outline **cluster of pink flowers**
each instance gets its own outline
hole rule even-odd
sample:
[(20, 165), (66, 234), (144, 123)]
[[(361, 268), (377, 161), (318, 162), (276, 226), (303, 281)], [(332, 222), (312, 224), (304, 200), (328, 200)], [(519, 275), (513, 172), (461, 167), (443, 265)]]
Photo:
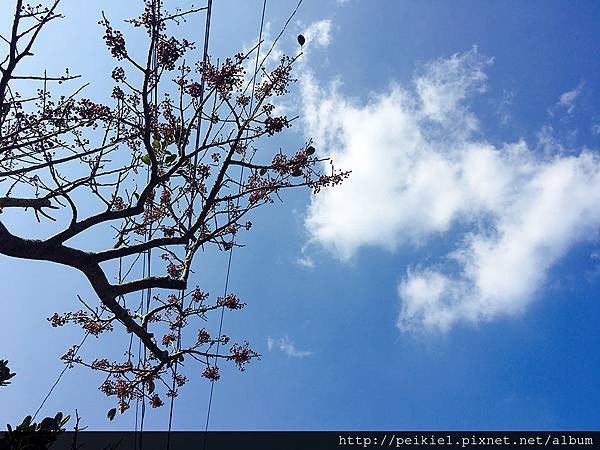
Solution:
[(93, 102), (88, 99), (81, 99), (78, 105), (77, 110), (81, 118), (86, 119), (90, 119), (95, 120), (104, 117), (108, 116), (110, 113), (110, 109), (108, 106)]
[(162, 344), (166, 346), (172, 343), (177, 341), (177, 336), (173, 333), (168, 333), (164, 335), (162, 339)]
[(111, 74), (111, 76), (115, 81), (120, 82), (124, 82), (126, 79), (125, 70), (121, 67), (119, 66), (114, 68)]
[(249, 96), (244, 94), (241, 94), (237, 97), (236, 102), (237, 104), (243, 107), (244, 107), (248, 106), (250, 102), (250, 98)]
[(290, 124), (286, 116), (282, 116), (278, 117), (267, 117), (265, 121), (265, 129), (267, 133), (271, 136), (276, 133), (280, 132), (285, 128), (290, 127)]
[(216, 381), (220, 379), (219, 367), (215, 366), (208, 366), (202, 371), (202, 376), (212, 381)]
[(77, 356), (76, 355), (77, 352), (80, 346), (74, 345), (68, 349), (61, 357), (60, 359), (64, 361), (70, 365), (74, 363), (78, 363), (82, 361), (81, 357)]
[(189, 95), (195, 98), (201, 97), (202, 93), (202, 88), (201, 84), (196, 82), (191, 82), (187, 87), (187, 91)]
[(269, 195), (277, 190), (277, 185), (273, 180), (269, 180), (261, 178), (258, 174), (253, 174), (248, 177), (245, 188), (252, 193), (249, 196), (249, 203), (253, 205), (262, 201), (269, 202), (273, 202)]
[(163, 38), (159, 41), (157, 47), (157, 59), (159, 64), (167, 70), (175, 70), (175, 64), (187, 50), (193, 48), (193, 44), (184, 39), (180, 43), (175, 37), (171, 37), (168, 39)]
[(103, 358), (101, 359), (97, 359), (92, 362), (91, 366), (95, 369), (101, 370), (110, 367), (110, 363), (107, 358)]
[(104, 40), (112, 55), (114, 57), (119, 60), (124, 59), (127, 55), (125, 40), (122, 34), (119, 30), (114, 30), (107, 19), (97, 22), (105, 28)]
[(319, 192), (323, 187), (330, 187), (338, 185), (343, 182), (343, 180), (349, 177), (351, 171), (341, 171), (339, 172), (334, 172), (330, 175), (320, 175), (318, 179), (310, 184), (315, 194)]
[(178, 387), (182, 387), (188, 380), (184, 375), (175, 373), (173, 376), (173, 378)]
[(208, 299), (209, 295), (210, 294), (204, 292), (198, 288), (196, 288), (192, 293), (191, 295), (194, 302), (202, 302)]
[(173, 227), (163, 227), (162, 230), (165, 237), (172, 237), (175, 235), (176, 229)]
[(241, 371), (245, 371), (245, 365), (250, 362), (251, 358), (259, 358), (258, 354), (249, 348), (249, 343), (245, 340), (243, 345), (235, 344), (230, 348), (230, 356), (228, 356), (228, 359), (234, 361), (235, 363)]
[(112, 199), (112, 209), (117, 210), (122, 210), (126, 208), (123, 198), (119, 196), (115, 195), (114, 195)]
[(66, 323), (71, 322), (78, 324), (86, 331), (95, 336), (107, 331), (113, 331), (112, 322), (90, 317), (86, 311), (81, 310), (74, 312), (68, 312), (61, 315), (55, 313), (47, 319), (51, 324), (54, 327), (64, 326)]
[(167, 271), (168, 275), (172, 278), (179, 278), (181, 275), (183, 268), (181, 265), (176, 265), (170, 262), (167, 266)]
[[(126, 20), (130, 23), (137, 28), (143, 26), (150, 32), (156, 25), (158, 21), (155, 13), (152, 1), (146, 0), (146, 5), (143, 13), (137, 18)], [(160, 28), (164, 28), (164, 25)]]
[(164, 189), (162, 193), (161, 192), (160, 201), (161, 205), (165, 205), (170, 203), (171, 199), (171, 193), (168, 189)]
[(159, 124), (158, 128), (160, 133), (163, 137), (164, 142), (168, 143), (172, 143), (174, 142), (179, 144), (180, 139), (182, 138), (182, 127), (180, 122), (181, 121), (174, 117), (168, 117), (168, 121)]
[(244, 58), (242, 54), (237, 54), (235, 63), (231, 58), (227, 58), (223, 64), (219, 66), (214, 65), (209, 62), (203, 62), (199, 63), (199, 71), (204, 78), (206, 83), (211, 89), (213, 88), (224, 98), (229, 99), (233, 91), (240, 88), (242, 84), (245, 71), (241, 63)]
[[(119, 411), (122, 413), (127, 410), (131, 399), (141, 398), (143, 394), (139, 390), (138, 384), (140, 380), (129, 380), (120, 372), (114, 372), (109, 374), (109, 375), (102, 384), (99, 389), (107, 396), (114, 396), (117, 398)], [(131, 363), (127, 364), (112, 364), (107, 370), (121, 371), (132, 368)], [(147, 383), (153, 384), (152, 380)]]
[(55, 312), (52, 316), (47, 319), (50, 323), (51, 323), (52, 327), (57, 327), (62, 326), (66, 324), (67, 320), (64, 316), (62, 316)]
[(156, 408), (160, 407), (164, 405), (164, 403), (160, 398), (158, 394), (155, 394), (151, 397), (150, 402), (149, 402), (152, 408)]
[(263, 82), (257, 85), (255, 94), (258, 99), (261, 99), (269, 97), (273, 95), (281, 96), (288, 92), (288, 85), (296, 80), (291, 78), (290, 76), (292, 68), (292, 60), (287, 56), (283, 56), (278, 66), (269, 74), (265, 74), (266, 78)]
[(198, 337), (197, 341), (198, 345), (201, 345), (209, 342), (210, 340), (210, 335), (204, 328), (198, 332)]
[(247, 305), (241, 302), (237, 296), (233, 294), (229, 294), (224, 297), (217, 297), (217, 305), (220, 306), (225, 307), (231, 310), (237, 310), (242, 309)]
[(119, 100), (123, 100), (125, 99), (125, 95), (122, 89), (118, 86), (114, 86), (113, 89), (111, 96), (113, 98)]

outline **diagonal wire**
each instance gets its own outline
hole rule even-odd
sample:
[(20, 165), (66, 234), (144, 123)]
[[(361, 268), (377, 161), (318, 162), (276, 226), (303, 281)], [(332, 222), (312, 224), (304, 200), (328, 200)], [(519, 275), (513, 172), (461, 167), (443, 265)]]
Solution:
[[(205, 28), (203, 54), (203, 63), (206, 64), (208, 57), (208, 53), (212, 12), (212, 0), (208, 0), (207, 11), (205, 22)], [(197, 122), (195, 141), (195, 149), (199, 148), (201, 131), (202, 117), (202, 112), (204, 101), (204, 96), (205, 78), (203, 73), (201, 77), (200, 98), (200, 112), (198, 116)], [(167, 442), (167, 450), (170, 449), (171, 436), (175, 396), (171, 396), (168, 427)], [(194, 196), (192, 193), (191, 202), (191, 207), (188, 219), (188, 228), (191, 228)], [(198, 162), (198, 153), (194, 154), (193, 175), (192, 180), (196, 178), (195, 174)], [(172, 388), (174, 392), (176, 382), (175, 377), (177, 373), (178, 361), (175, 361)], [(177, 348), (180, 349), (181, 339), (181, 325), (179, 325), (178, 330)], [(181, 290), (180, 296), (182, 303), (185, 294), (184, 290)]]
[[(153, 0), (152, 5), (154, 10), (153, 12), (156, 18), (153, 24), (154, 29), (152, 34), (153, 44), (152, 67), (155, 72), (153, 91), (151, 94), (155, 105), (155, 112), (158, 116), (158, 49), (157, 51), (160, 29), (160, 24), (161, 0)], [(139, 435), (139, 448), (142, 449), (143, 430), (146, 408), (146, 404), (144, 395), (145, 386), (142, 386), (141, 413)], [(143, 264), (147, 267), (147, 277), (151, 276), (151, 268), (152, 252), (149, 248), (147, 252), (147, 257)], [(152, 295), (152, 289), (148, 288), (146, 292), (146, 313), (149, 309)], [(152, 223), (151, 221), (147, 232), (148, 240), (152, 238)], [(144, 366), (147, 361), (147, 349), (144, 345), (143, 351), (144, 357)], [(148, 167), (147, 174), (148, 181), (150, 178), (150, 167)], [(142, 290), (142, 314), (143, 312), (143, 305), (144, 293)], [(136, 417), (137, 415), (137, 408), (140, 402), (139, 398), (136, 407)], [(138, 361), (142, 355), (138, 354)], [(141, 346), (141, 337), (139, 346)]]
[[(69, 369), (70, 365), (67, 363), (58, 376), (54, 383), (34, 414), (32, 420), (34, 420), (49, 398), (56, 387), (60, 382), (65, 372)], [(87, 331), (79, 345), (78, 345), (76, 350), (73, 355), (73, 357), (77, 355), (77, 353), (86, 340), (90, 333), (91, 332)]]
[[(35, 419), (51, 395), (62, 379), (67, 370), (70, 368), (70, 364), (65, 364), (65, 365), (59, 374), (57, 378), (40, 404), (33, 416), (32, 421)], [(90, 334), (89, 329), (84, 335), (80, 343), (76, 347), (73, 357), (75, 357), (87, 339)], [(122, 258), (119, 258), (119, 262), (118, 277), (119, 285), (122, 281)], [(100, 316), (101, 317), (104, 312), (102, 309)]]
[[(255, 66), (253, 75), (250, 105), (250, 111), (252, 111), (254, 98), (256, 78), (258, 69), (264, 22), (267, 0), (263, 0), (263, 5), (261, 17), (259, 36)], [(228, 291), (232, 260), (233, 250), (233, 245), (229, 251), (226, 277), (224, 291), (224, 296), (226, 296)], [(211, 386), (205, 428), (206, 433), (208, 430), (214, 390), (214, 380), (211, 380)], [(223, 324), (225, 307), (221, 307), (221, 312), (219, 330), (217, 342), (216, 354), (219, 354), (220, 340)], [(243, 165), (240, 172), (239, 190), (240, 189), (244, 171)], [(206, 438), (204, 441), (204, 447), (206, 447)], [(237, 202), (239, 206), (240, 199), (238, 198)], [(246, 130), (246, 137), (248, 134), (248, 130)], [(216, 357), (215, 355), (215, 365), (216, 363)]]

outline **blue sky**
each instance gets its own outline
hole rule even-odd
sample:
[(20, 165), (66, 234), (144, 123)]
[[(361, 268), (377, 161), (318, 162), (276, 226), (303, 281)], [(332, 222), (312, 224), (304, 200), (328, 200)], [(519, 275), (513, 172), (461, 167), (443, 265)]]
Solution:
[[(354, 170), (350, 180), (339, 188), (312, 198), (308, 192), (287, 193), (284, 203), (261, 209), (254, 219), (254, 231), (244, 237), (246, 247), (234, 253), (230, 287), (249, 305), (242, 312), (226, 313), (224, 332), (249, 341), (264, 356), (241, 373), (229, 366), (215, 387), (210, 429), (270, 430), (397, 429), (598, 429), (600, 316), (600, 154), (600, 67), (598, 60), (600, 5), (596, 2), (500, 2), (304, 1), (280, 47), (283, 52), (296, 52), (295, 35), (302, 31), (307, 37), (306, 53), (296, 72), (299, 80), (289, 99), (278, 106), (283, 111), (301, 113), (304, 119), (275, 144), (295, 148), (312, 136), (321, 155), (334, 157), (339, 168)], [(77, 307), (76, 294), (92, 300), (92, 292), (78, 273), (47, 263), (20, 261), (0, 257), (4, 307), (0, 322), (1, 354), (18, 374), (0, 398), (0, 423), (14, 422), (34, 411), (62, 368), (58, 357), (82, 335), (74, 328), (51, 329), (45, 317)], [(113, 18), (137, 15), (122, 2), (68, 2), (64, 4), (65, 21), (48, 31), (31, 66), (60, 70), (67, 66), (92, 82), (87, 95), (100, 97), (109, 91), (112, 63), (103, 48), (98, 21), (102, 6)], [(42, 413), (78, 410), (89, 429), (133, 429), (133, 410), (109, 423), (104, 415), (114, 404), (96, 389), (102, 377), (81, 367), (68, 371)], [(225, 57), (251, 45), (258, 30), (262, 1), (214, 1), (211, 55)], [(193, 366), (185, 373), (191, 380), (175, 403), (175, 430), (204, 429), (209, 384)], [(210, 251), (197, 260), (197, 283), (216, 296), (223, 290), (227, 255)], [(267, 41), (276, 35), (296, 1), (267, 1)], [(124, 332), (86, 342), (84, 353), (91, 356), (107, 348), (117, 352), (123, 347)], [(148, 412), (145, 428), (166, 429), (168, 408)], [(200, 15), (183, 30), (200, 41), (203, 23)], [(23, 236), (35, 229), (34, 223), (6, 218)]]

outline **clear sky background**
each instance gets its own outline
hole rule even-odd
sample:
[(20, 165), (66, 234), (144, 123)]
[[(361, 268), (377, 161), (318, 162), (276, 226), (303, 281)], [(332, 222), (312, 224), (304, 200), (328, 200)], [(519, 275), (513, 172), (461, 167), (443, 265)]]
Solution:
[[(350, 180), (338, 189), (312, 198), (308, 192), (287, 193), (284, 203), (264, 208), (253, 218), (254, 230), (244, 237), (245, 248), (234, 252), (230, 287), (249, 305), (241, 312), (225, 312), (224, 333), (248, 341), (264, 356), (241, 372), (227, 366), (215, 388), (210, 424), (211, 430), (448, 429), (599, 429), (600, 316), (600, 123), (599, 2), (590, 1), (305, 1), (280, 45), (283, 52), (297, 52), (296, 35), (303, 31), (308, 41), (291, 97), (278, 107), (304, 117), (276, 144), (295, 149), (312, 136), (321, 156), (332, 155), (340, 168), (354, 170)], [(79, 307), (76, 294), (93, 301), (93, 294), (80, 273), (52, 264), (1, 258), (2, 310), (0, 317), (0, 354), (17, 374), (11, 386), (0, 391), (0, 423), (15, 423), (35, 411), (62, 368), (58, 357), (83, 335), (74, 327), (52, 329), (45, 317)], [(61, 71), (67, 66), (91, 82), (86, 96), (107, 99), (113, 63), (103, 46), (98, 21), (103, 8), (114, 21), (139, 14), (131, 2), (66, 0), (61, 8), (67, 18), (47, 29), (30, 67)], [(75, 407), (90, 430), (134, 429), (134, 409), (109, 423), (105, 412), (115, 404), (97, 389), (103, 377), (80, 367), (67, 371), (41, 414), (74, 413)], [(226, 57), (251, 45), (258, 33), (262, 1), (215, 0), (210, 44), (212, 57)], [(185, 369), (190, 380), (175, 403), (174, 430), (204, 429), (210, 384), (195, 366)], [(195, 282), (216, 296), (223, 292), (227, 255), (209, 252), (198, 259)], [(277, 34), (297, 2), (267, 0), (267, 41)], [(107, 348), (119, 354), (127, 337), (120, 331), (108, 337), (90, 338), (81, 352), (93, 358)], [(167, 429), (167, 407), (146, 412), (145, 429)], [(200, 43), (204, 24), (202, 14), (185, 24), (184, 33)], [(7, 217), (8, 226), (22, 235), (37, 233), (35, 224)], [(0, 7), (1, 24), (4, 31), (12, 5), (4, 1)]]

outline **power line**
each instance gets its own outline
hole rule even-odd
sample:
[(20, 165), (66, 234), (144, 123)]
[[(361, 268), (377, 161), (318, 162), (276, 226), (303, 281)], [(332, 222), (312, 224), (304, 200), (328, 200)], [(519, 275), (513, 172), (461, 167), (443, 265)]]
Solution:
[[(263, 0), (263, 6), (262, 10), (259, 34), (258, 44), (252, 83), (250, 106), (249, 111), (252, 111), (254, 98), (256, 78), (258, 70), (260, 51), (261, 46), (267, 0)], [(234, 246), (232, 246), (229, 252), (226, 277), (224, 291), (224, 297), (227, 295), (231, 269), (233, 250)], [(214, 380), (211, 380), (211, 384), (205, 429), (206, 433), (208, 430), (214, 390)], [(219, 355), (220, 342), (220, 338), (222, 331), (225, 307), (222, 307), (220, 321), (218, 337), (217, 341), (216, 354)], [(243, 165), (240, 172), (239, 190), (241, 191), (241, 184), (243, 176), (244, 168)], [(237, 204), (239, 206), (240, 199), (238, 197)], [(204, 441), (204, 447), (206, 447), (206, 438)], [(248, 130), (246, 130), (246, 138), (248, 134)], [(215, 355), (215, 365), (216, 363), (216, 357)]]
[[(206, 65), (208, 58), (208, 53), (210, 34), (210, 29), (212, 13), (212, 0), (208, 0), (207, 9), (207, 13), (205, 21), (205, 29), (203, 53), (202, 61)], [(202, 112), (204, 101), (204, 96), (205, 80), (204, 73), (202, 73), (200, 91), (200, 111), (198, 115), (195, 140), (195, 149), (198, 150), (200, 143), (200, 139), (202, 119)], [(175, 396), (172, 394), (170, 404), (167, 441), (167, 450), (169, 450), (170, 445)], [(194, 199), (194, 193), (190, 198), (190, 210), (188, 220), (188, 228), (191, 228)], [(174, 391), (176, 382), (175, 378), (177, 373), (178, 361), (175, 361), (173, 373), (172, 391)], [(180, 350), (181, 340), (181, 323), (178, 327), (177, 345), (177, 349)], [(198, 152), (194, 156), (194, 161), (193, 170), (194, 174), (193, 179), (195, 179), (195, 174), (198, 162)], [(185, 292), (181, 290), (180, 295), (180, 299), (183, 304)]]
[[(49, 398), (56, 387), (60, 382), (62, 378), (66, 371), (70, 368), (70, 364), (66, 362), (65, 366), (60, 373), (41, 403), (33, 416), (32, 420), (36, 418), (37, 415), (43, 407)], [(91, 332), (87, 331), (83, 338), (81, 342), (76, 348), (75, 352), (73, 353), (73, 357), (75, 357), (81, 346), (82, 346)]]
[[(63, 376), (70, 367), (69, 363), (66, 363), (62, 370), (37, 409), (33, 416), (32, 420), (34, 420), (45, 404), (50, 397), (54, 390), (58, 385), (62, 379)], [(77, 345), (75, 350), (73, 354), (73, 358), (75, 357), (87, 339), (91, 331), (87, 330), (79, 345)], [(122, 258), (123, 257), (119, 258), (118, 279), (119, 285), (122, 281)], [(101, 312), (99, 317), (101, 318), (104, 312), (104, 308)]]
[[(153, 0), (152, 4), (154, 16), (152, 38), (153, 51), (152, 60), (152, 68), (155, 73), (153, 90), (152, 95), (155, 106), (156, 119), (158, 119), (158, 106), (159, 102), (158, 97), (158, 44), (160, 36), (161, 4), (161, 0)], [(144, 423), (146, 406), (145, 397), (145, 385), (142, 386), (141, 413), (139, 435), (139, 448), (142, 449), (143, 431), (143, 427)], [(147, 257), (144, 265), (147, 265), (147, 276), (151, 277), (151, 272), (152, 248), (147, 250)], [(149, 311), (152, 294), (152, 289), (149, 287), (146, 292), (146, 312)], [(149, 223), (147, 233), (147, 240), (152, 239), (152, 222)], [(147, 349), (144, 345), (143, 351), (144, 355), (144, 366), (146, 365), (147, 359)], [(149, 166), (147, 170), (147, 176), (149, 182), (151, 167)], [(144, 313), (143, 306), (143, 290), (142, 293), (142, 313)], [(138, 361), (140, 361), (140, 354), (138, 354)], [(139, 406), (139, 398), (137, 404)]]

